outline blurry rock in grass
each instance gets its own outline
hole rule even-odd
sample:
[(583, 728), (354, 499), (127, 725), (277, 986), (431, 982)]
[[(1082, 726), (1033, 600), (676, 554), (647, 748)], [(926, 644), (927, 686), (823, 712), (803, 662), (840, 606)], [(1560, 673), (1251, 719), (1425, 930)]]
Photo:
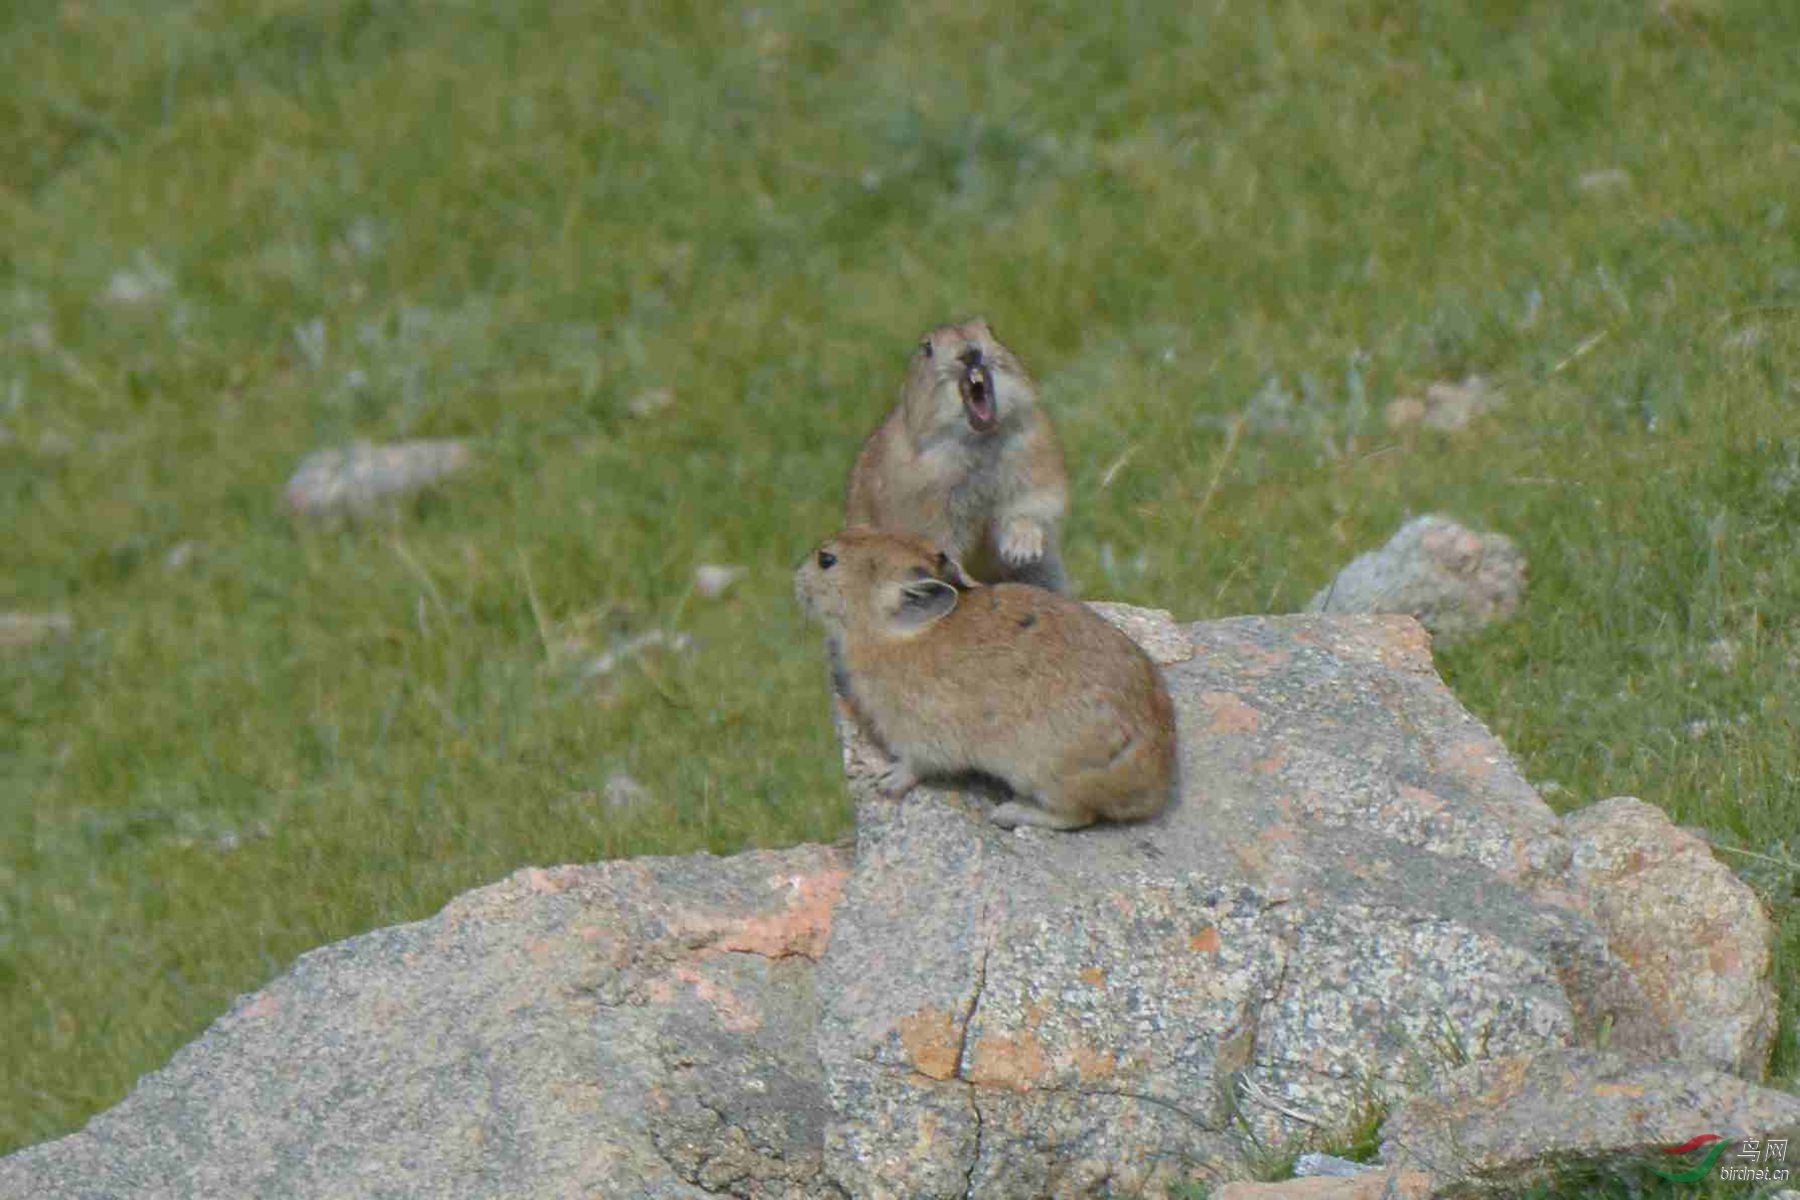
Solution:
[(1425, 402), (1419, 398), (1411, 396), (1402, 396), (1391, 401), (1384, 409), (1384, 421), (1390, 429), (1398, 430), (1419, 424), (1423, 419), (1426, 412)]
[(41, 434), (38, 439), (38, 451), (42, 456), (60, 458), (72, 454), (76, 448), (75, 440), (59, 431), (51, 430)]
[(450, 440), (420, 440), (379, 445), (363, 442), (316, 452), (303, 461), (285, 486), (284, 500), (292, 516), (327, 521), (361, 517), (392, 509), (395, 504), (468, 467), (474, 458), (466, 443)]
[(737, 565), (702, 564), (694, 571), (694, 587), (701, 596), (711, 599), (721, 596), (745, 573), (745, 568)]
[(1757, 324), (1749, 324), (1740, 329), (1727, 333), (1720, 342), (1727, 349), (1737, 351), (1745, 351), (1755, 348), (1764, 340), (1765, 334), (1762, 326)]
[(296, 326), (293, 332), (296, 345), (312, 370), (321, 370), (325, 364), (329, 351), (329, 330), (323, 318), (314, 318)]
[(1631, 183), (1631, 176), (1622, 168), (1607, 168), (1585, 172), (1577, 178), (1577, 188), (1584, 192), (1600, 192), (1629, 187)]
[(674, 393), (669, 388), (655, 388), (639, 393), (629, 401), (627, 407), (630, 414), (635, 417), (643, 418), (654, 414), (670, 407), (674, 401)]
[(191, 563), (200, 548), (200, 543), (190, 539), (179, 542), (165, 553), (163, 563), (164, 569), (172, 572), (180, 570)]
[(1740, 651), (1739, 644), (1732, 638), (1718, 638), (1707, 645), (1704, 655), (1710, 664), (1722, 670), (1730, 670), (1737, 664)]
[(1307, 611), (1342, 613), (1404, 613), (1415, 617), (1442, 640), (1453, 640), (1515, 615), (1524, 592), (1527, 563), (1518, 547), (1504, 535), (1475, 532), (1442, 515), (1425, 515), (1406, 523), (1382, 548), (1357, 557), (1308, 603)]
[(331, 248), (332, 256), (342, 262), (373, 257), (381, 247), (384, 238), (380, 223), (367, 214), (355, 217), (346, 228), (341, 238), (333, 243)]
[(1777, 1002), (1769, 977), (1775, 930), (1752, 889), (1715, 858), (1704, 838), (1673, 825), (1658, 808), (1628, 796), (1596, 802), (1563, 818), (1572, 843), (1571, 882), (1586, 896), (1613, 952), (1630, 967), (1655, 1017), (1671, 1030), (1680, 1056), (1753, 1079), (1766, 1068), (1776, 1030)]
[(73, 627), (70, 615), (62, 612), (33, 613), (29, 612), (0, 612), (0, 647), (21, 647), (70, 636)]
[(1399, 397), (1386, 406), (1384, 417), (1388, 428), (1398, 430), (1416, 425), (1447, 432), (1454, 432), (1467, 426), (1474, 418), (1499, 406), (1505, 397), (1481, 376), (1470, 375), (1460, 383), (1439, 382), (1429, 385), (1423, 399), (1409, 396)]
[(188, 849), (202, 848), (224, 853), (232, 852), (248, 842), (268, 837), (271, 830), (267, 822), (258, 821), (246, 827), (213, 832), (182, 835), (171, 838), (170, 845)]
[(1287, 389), (1279, 378), (1271, 376), (1246, 404), (1242, 416), (1245, 426), (1253, 432), (1266, 433), (1297, 434), (1309, 427), (1309, 414), (1304, 412), (1302, 401)]
[(139, 253), (133, 267), (115, 272), (109, 280), (102, 297), (110, 303), (131, 306), (152, 302), (161, 298), (173, 290), (173, 279), (156, 261), (146, 254)]
[(626, 772), (616, 771), (608, 776), (603, 785), (602, 796), (607, 809), (617, 810), (639, 806), (651, 798), (651, 794), (647, 788)]

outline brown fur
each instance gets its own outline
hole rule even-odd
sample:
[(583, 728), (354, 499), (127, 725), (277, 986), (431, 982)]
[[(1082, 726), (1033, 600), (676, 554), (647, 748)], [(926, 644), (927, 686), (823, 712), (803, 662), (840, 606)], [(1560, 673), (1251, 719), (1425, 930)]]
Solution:
[[(1021, 363), (980, 318), (929, 330), (913, 355), (899, 402), (864, 443), (853, 468), (846, 495), (846, 523), (917, 534), (945, 549), (980, 580), (1029, 582), (1058, 591), (1069, 590), (1060, 557), (1059, 527), (1067, 502), (1066, 471), (1050, 421), (1038, 406), (1035, 386)], [(987, 432), (973, 427), (957, 387), (975, 352), (992, 379), (999, 423)]]
[[(881, 787), (896, 796), (923, 778), (978, 770), (1008, 783), (1019, 798), (994, 810), (995, 823), (1073, 829), (1103, 819), (1123, 822), (1159, 813), (1171, 797), (1176, 767), (1174, 709), (1155, 665), (1126, 635), (1078, 602), (1036, 587), (1017, 584), (971, 586), (952, 560), (924, 539), (860, 527), (843, 530), (810, 555), (796, 571), (796, 595), (827, 632), (837, 676), (852, 705), (897, 760)], [(821, 552), (836, 560), (822, 567)]]

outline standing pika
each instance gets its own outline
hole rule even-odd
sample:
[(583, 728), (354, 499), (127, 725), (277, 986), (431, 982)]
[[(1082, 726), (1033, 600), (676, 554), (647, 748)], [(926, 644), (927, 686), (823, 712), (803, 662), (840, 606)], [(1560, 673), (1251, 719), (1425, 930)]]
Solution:
[(1060, 557), (1058, 527), (1066, 506), (1067, 484), (1061, 453), (1048, 419), (1038, 408), (1035, 386), (1016, 357), (998, 340), (983, 319), (935, 327), (922, 338), (912, 358), (898, 404), (864, 443), (851, 473), (846, 498), (846, 523), (921, 535), (941, 547), (984, 582), (1017, 581), (1066, 592), (1067, 582)]
[(897, 797), (925, 777), (980, 770), (1008, 784), (1018, 798), (995, 807), (991, 820), (1005, 828), (1023, 824), (1074, 830), (1100, 819), (1120, 821), (1152, 817), (1170, 800), (1177, 765), (1173, 706), (1156, 667), (1130, 638), (1077, 601), (1022, 584), (972, 585), (952, 558), (920, 537), (855, 526), (824, 542), (797, 570), (795, 588), (800, 604), (825, 628), (836, 677), (852, 705), (897, 761), (879, 781), (882, 792)]

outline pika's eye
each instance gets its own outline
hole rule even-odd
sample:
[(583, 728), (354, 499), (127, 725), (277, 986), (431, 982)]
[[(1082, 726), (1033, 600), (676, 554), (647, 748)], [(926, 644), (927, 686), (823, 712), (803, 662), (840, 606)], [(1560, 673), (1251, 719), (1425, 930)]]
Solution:
[(828, 570), (836, 564), (837, 560), (837, 556), (828, 550), (822, 549), (818, 551), (817, 558), (818, 566), (823, 570)]
[(941, 551), (937, 554), (936, 565), (940, 571), (946, 570), (949, 565), (949, 558), (946, 552)]
[(926, 358), (932, 358), (934, 353), (932, 343), (928, 340), (922, 340), (919, 345), (919, 352)]

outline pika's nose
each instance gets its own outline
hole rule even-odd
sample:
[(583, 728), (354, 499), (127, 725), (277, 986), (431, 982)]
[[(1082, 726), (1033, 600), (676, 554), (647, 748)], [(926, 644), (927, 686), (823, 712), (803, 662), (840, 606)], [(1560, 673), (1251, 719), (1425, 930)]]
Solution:
[(966, 367), (972, 368), (982, 364), (983, 356), (981, 348), (975, 344), (966, 345), (965, 350), (958, 356), (958, 360)]

